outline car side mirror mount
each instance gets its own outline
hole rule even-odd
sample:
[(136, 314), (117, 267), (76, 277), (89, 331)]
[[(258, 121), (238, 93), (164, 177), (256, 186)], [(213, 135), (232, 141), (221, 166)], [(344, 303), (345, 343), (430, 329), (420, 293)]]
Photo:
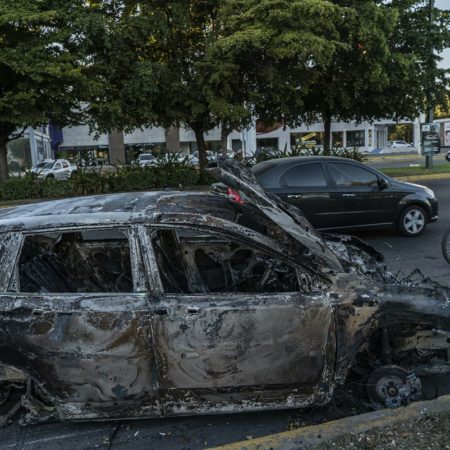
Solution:
[(385, 178), (379, 178), (378, 185), (379, 185), (379, 189), (382, 190), (386, 189), (388, 187), (388, 183)]

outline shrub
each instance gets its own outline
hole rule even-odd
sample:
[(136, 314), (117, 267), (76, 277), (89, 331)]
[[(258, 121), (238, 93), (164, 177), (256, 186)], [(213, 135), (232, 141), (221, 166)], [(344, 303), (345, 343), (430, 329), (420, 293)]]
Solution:
[(94, 172), (89, 168), (79, 168), (68, 181), (61, 181), (53, 179), (41, 180), (29, 174), (22, 177), (12, 178), (8, 181), (0, 184), (0, 200), (13, 200), (43, 198), (56, 198), (80, 195), (87, 195), (114, 192), (141, 191), (165, 188), (173, 188), (177, 189), (200, 184), (205, 181), (209, 183), (214, 180), (207, 174), (202, 175), (197, 168), (189, 164), (188, 159), (180, 160), (176, 156), (158, 160), (156, 166), (145, 166), (133, 165), (118, 167), (115, 172)]
[[(283, 151), (277, 148), (268, 148), (259, 150), (249, 158), (249, 162), (253, 164), (272, 159), (296, 156), (323, 156), (323, 149), (319, 147), (307, 147), (297, 144), (289, 153), (286, 147)], [(366, 156), (362, 153), (356, 147), (352, 148), (332, 147), (330, 150), (329, 156), (346, 158), (362, 162), (366, 159)]]
[(47, 179), (49, 180), (41, 181), (35, 180), (35, 183), (40, 186), (40, 190), (39, 197), (46, 198), (57, 198), (69, 196), (73, 195), (72, 187), (66, 181), (51, 179)]
[(32, 199), (41, 197), (41, 184), (36, 179), (31, 176), (27, 175), (28, 176), (12, 178), (5, 182), (0, 184), (0, 192), (1, 194), (0, 198), (4, 200), (16, 200), (29, 198)]

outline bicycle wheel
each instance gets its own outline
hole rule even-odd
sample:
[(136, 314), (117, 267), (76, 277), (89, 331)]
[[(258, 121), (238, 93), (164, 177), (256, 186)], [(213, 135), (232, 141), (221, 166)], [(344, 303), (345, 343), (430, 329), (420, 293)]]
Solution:
[(450, 264), (450, 228), (448, 228), (443, 237), (442, 244), (442, 252), (444, 257), (446, 261)]

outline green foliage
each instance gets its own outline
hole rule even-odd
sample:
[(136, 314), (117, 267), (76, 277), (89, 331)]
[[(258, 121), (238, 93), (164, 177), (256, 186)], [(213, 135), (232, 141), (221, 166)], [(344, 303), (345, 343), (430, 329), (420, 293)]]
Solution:
[[(195, 167), (188, 165), (187, 161), (179, 161), (174, 157), (167, 160), (160, 159), (155, 167), (137, 165), (118, 167), (116, 171), (110, 173), (90, 172), (86, 169), (78, 169), (67, 182), (52, 179), (41, 180), (29, 174), (23, 177), (15, 177), (6, 182), (0, 183), (0, 200), (34, 199), (41, 198), (55, 198), (71, 196), (97, 194), (119, 192), (138, 191), (167, 188), (181, 189), (187, 186), (196, 186), (206, 181), (201, 178), (201, 172)], [(206, 182), (211, 183), (212, 179), (207, 178)]]
[[(297, 145), (289, 152), (286, 149), (282, 151), (277, 148), (266, 148), (261, 150), (252, 156), (249, 160), (250, 164), (255, 164), (264, 161), (279, 158), (302, 156), (323, 156), (324, 152), (322, 148), (316, 147), (308, 147)], [(351, 159), (362, 162), (366, 159), (366, 156), (357, 149), (359, 148), (354, 148), (332, 147), (329, 152), (328, 156), (338, 157)]]
[(66, 184), (67, 184), (71, 192), (72, 193), (68, 195), (82, 195), (97, 194), (104, 193), (106, 188), (106, 181), (104, 177), (100, 173), (92, 172), (88, 172), (85, 168), (80, 168), (75, 172), (74, 172)]
[(16, 131), (20, 132), (28, 126), (37, 127), (52, 122), (65, 125), (79, 122), (83, 115), (83, 110), (80, 106), (92, 96), (97, 86), (95, 79), (88, 76), (89, 67), (85, 62), (88, 56), (83, 45), (81, 24), (86, 23), (90, 11), (83, 0), (71, 0), (70, 2), (49, 0), (0, 0), (0, 181), (8, 177), (6, 158), (6, 145)]
[(0, 183), (0, 198), (3, 200), (7, 200), (30, 199), (39, 198), (42, 192), (41, 183), (37, 181), (34, 177), (28, 176), (22, 177), (13, 178), (6, 182)]

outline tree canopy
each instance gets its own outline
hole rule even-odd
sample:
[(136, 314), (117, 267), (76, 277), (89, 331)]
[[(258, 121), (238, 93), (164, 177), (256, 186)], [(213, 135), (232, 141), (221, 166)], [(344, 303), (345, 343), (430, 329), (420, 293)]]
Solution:
[(29, 126), (47, 125), (49, 121), (64, 125), (78, 122), (82, 114), (81, 104), (95, 90), (95, 84), (85, 74), (86, 65), (85, 54), (81, 51), (79, 25), (85, 20), (83, 16), (85, 9), (82, 1), (61, 2), (54, 0), (43, 0), (39, 1), (19, 0), (14, 1), (0, 0), (0, 180), (5, 180), (8, 175), (6, 159), (6, 143), (18, 132)]
[(201, 166), (206, 164), (204, 133), (215, 126), (221, 126), (224, 135), (257, 119), (267, 123), (280, 122), (287, 125), (312, 122), (322, 117), (326, 125), (328, 146), (331, 120), (371, 120), (383, 117), (405, 118), (417, 115), (429, 103), (446, 105), (448, 82), (446, 71), (436, 68), (437, 52), (450, 44), (448, 11), (430, 10), (426, 0), (226, 0), (146, 0), (76, 0), (69, 2), (54, 0), (0, 0), (0, 180), (6, 177), (6, 143), (16, 131), (28, 126), (38, 126), (51, 121), (63, 125), (84, 122), (101, 132), (119, 129), (127, 131), (144, 126), (186, 125), (194, 131), (199, 146)]

